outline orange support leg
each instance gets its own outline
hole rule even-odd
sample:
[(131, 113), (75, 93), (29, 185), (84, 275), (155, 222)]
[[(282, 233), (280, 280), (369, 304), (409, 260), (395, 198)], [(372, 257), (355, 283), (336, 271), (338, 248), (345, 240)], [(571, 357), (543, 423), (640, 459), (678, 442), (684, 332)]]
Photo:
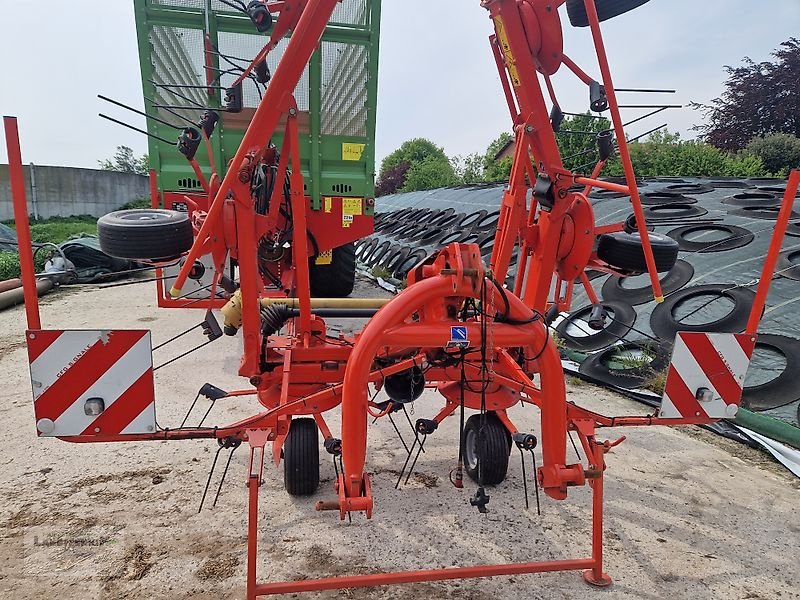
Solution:
[(41, 329), (33, 254), (28, 212), (23, 166), (20, 147), (17, 121), (16, 117), (7, 116), (3, 118), (9, 164), (9, 173), (17, 235), (24, 299), (28, 328), (29, 330)]
[(800, 170), (792, 170), (782, 203), (769, 249), (766, 256), (761, 276), (745, 333), (756, 334), (766, 301), (769, 289), (774, 273), (793, 207), (793, 203), (800, 187)]

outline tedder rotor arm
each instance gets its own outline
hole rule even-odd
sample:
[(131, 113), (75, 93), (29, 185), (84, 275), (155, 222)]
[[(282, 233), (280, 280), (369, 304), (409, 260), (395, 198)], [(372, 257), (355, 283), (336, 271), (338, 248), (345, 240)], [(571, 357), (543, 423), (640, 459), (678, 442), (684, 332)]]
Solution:
[[(494, 276), (501, 281), (505, 280), (509, 260), (515, 245), (519, 244), (521, 253), (515, 288), (527, 305), (543, 312), (547, 309), (549, 294), (554, 273), (570, 281), (577, 278), (590, 256), (595, 227), (593, 216), (584, 210), (590, 218), (580, 220), (574, 228), (584, 241), (584, 249), (566, 260), (563, 251), (564, 219), (582, 195), (569, 189), (577, 184), (615, 190), (630, 196), (655, 297), (659, 302), (662, 295), (659, 280), (611, 77), (594, 1), (586, 0), (587, 13), (602, 75), (602, 87), (564, 54), (561, 25), (557, 9), (562, 2), (553, 3), (545, 0), (483, 0), (482, 5), (489, 10), (496, 32), (490, 38), (501, 81), (514, 125), (517, 144), (510, 180), (503, 197), (491, 262)], [(555, 133), (562, 114), (549, 77), (564, 64), (596, 94), (599, 89), (601, 95), (592, 103), (595, 110), (609, 109), (626, 177), (626, 186), (596, 180), (607, 158), (603, 156), (589, 179), (564, 168)], [(553, 113), (548, 113), (539, 74), (544, 77), (548, 95), (553, 103)], [(526, 175), (533, 190), (532, 199), (527, 203), (529, 185), (525, 180)], [(564, 262), (573, 263), (566, 269)]]

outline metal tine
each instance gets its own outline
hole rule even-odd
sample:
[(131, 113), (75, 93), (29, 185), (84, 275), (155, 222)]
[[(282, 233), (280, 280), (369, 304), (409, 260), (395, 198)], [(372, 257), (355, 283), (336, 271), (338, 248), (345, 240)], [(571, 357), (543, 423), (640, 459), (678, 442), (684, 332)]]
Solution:
[(198, 511), (199, 514), (202, 510), (207, 493), (210, 486), (211, 480), (219, 455), (224, 446), (220, 445), (214, 457), (207, 481), (203, 493)]
[(96, 95), (100, 99), (123, 108), (132, 112), (153, 120), (159, 123), (163, 124), (172, 128), (182, 130), (183, 128), (172, 124), (164, 120), (146, 113), (100, 94)]
[(173, 88), (184, 89), (182, 88), (191, 89), (207, 89), (211, 88), (216, 89), (227, 89), (220, 86), (208, 85), (201, 85), (179, 84), (169, 84), (169, 86), (163, 86), (169, 89)]
[(138, 132), (158, 140), (162, 142), (168, 144), (173, 145), (178, 141), (171, 141), (156, 135), (150, 133), (146, 131), (111, 117), (102, 113), (99, 113), (98, 116), (105, 119), (127, 128)]
[(215, 507), (221, 492), (223, 484), (224, 484), (229, 467), (234, 453), (239, 446), (240, 445), (234, 445), (231, 449), (221, 478), (211, 507)]
[[(161, 88), (165, 90), (169, 93), (173, 95), (181, 98), (192, 104), (196, 107), (205, 109), (207, 108), (191, 98), (174, 90), (172, 90), (170, 85), (162, 84), (157, 82), (153, 80), (149, 80), (150, 83), (155, 86)], [(187, 108), (185, 107), (176, 107), (179, 108)]]
[(671, 108), (684, 108), (683, 105), (678, 104), (676, 105), (621, 105), (617, 108), (624, 109), (640, 109)]
[(659, 89), (637, 88), (614, 88), (616, 92), (621, 92), (644, 93), (663, 93), (672, 94), (676, 93), (676, 90), (666, 89)]

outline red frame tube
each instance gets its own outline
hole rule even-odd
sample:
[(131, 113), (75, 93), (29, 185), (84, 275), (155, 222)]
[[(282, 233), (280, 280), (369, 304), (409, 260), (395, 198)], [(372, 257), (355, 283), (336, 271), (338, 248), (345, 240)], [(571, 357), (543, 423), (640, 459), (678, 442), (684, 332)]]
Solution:
[(793, 170), (790, 174), (787, 187), (783, 198), (780, 212), (777, 219), (773, 236), (764, 263), (761, 276), (745, 332), (749, 334), (756, 334), (765, 305), (771, 282), (775, 271), (781, 248), (791, 215), (794, 200), (800, 188), (800, 170)]
[(32, 244), (29, 221), (24, 173), (20, 147), (18, 126), (16, 117), (10, 116), (3, 117), (9, 165), (9, 174), (16, 228), (25, 308), (28, 330), (37, 330), (41, 328)]

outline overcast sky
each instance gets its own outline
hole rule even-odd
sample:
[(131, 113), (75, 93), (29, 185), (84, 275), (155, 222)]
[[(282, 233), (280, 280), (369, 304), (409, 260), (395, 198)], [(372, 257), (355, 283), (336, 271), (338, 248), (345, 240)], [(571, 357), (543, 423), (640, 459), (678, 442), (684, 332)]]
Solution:
[[(112, 155), (117, 145), (130, 145), (138, 154), (146, 152), (145, 137), (97, 118), (98, 111), (106, 109), (96, 97), (99, 92), (141, 108), (142, 100), (132, 0), (77, 0), (39, 3), (16, 0), (0, 0), (0, 55), (4, 71), (0, 92), (0, 113), (19, 116), (24, 161), (40, 164), (96, 167), (98, 160)], [(480, 152), (501, 132), (510, 129), (510, 121), (487, 40), (492, 26), (478, 0), (383, 0), (377, 143), (378, 161), (410, 137), (428, 137), (452, 156)], [(652, 0), (643, 7), (603, 24), (616, 87), (668, 87), (679, 91), (666, 99), (677, 104), (709, 100), (721, 93), (725, 64), (738, 64), (744, 55), (764, 61), (779, 43), (800, 34), (800, 0)], [(565, 51), (591, 74), (597, 73), (588, 29), (572, 29), (564, 13)], [(702, 118), (687, 108), (667, 112), (630, 129), (632, 136), (668, 121), (670, 129), (692, 138), (691, 126)], [(587, 109), (588, 93), (564, 69), (554, 77), (562, 106), (573, 113)], [(625, 100), (640, 103), (656, 100), (651, 96), (625, 95)], [(5, 144), (1, 144), (0, 162), (6, 162)], [(629, 111), (625, 117), (638, 116), (641, 112)]]

